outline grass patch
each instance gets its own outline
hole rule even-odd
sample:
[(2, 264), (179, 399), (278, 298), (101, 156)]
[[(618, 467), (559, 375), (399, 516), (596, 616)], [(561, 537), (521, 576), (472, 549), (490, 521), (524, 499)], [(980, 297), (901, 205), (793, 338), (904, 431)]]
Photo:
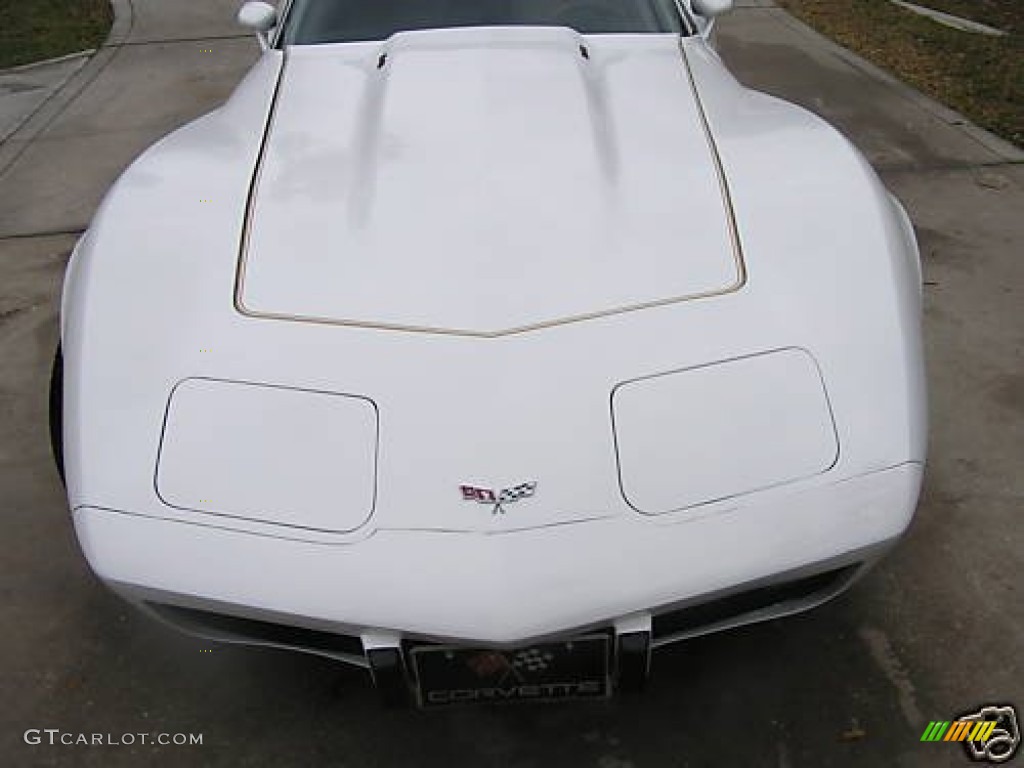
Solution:
[(950, 12), (1013, 32), (1005, 37), (993, 37), (954, 30), (900, 8), (885, 0), (779, 0), (780, 4), (803, 21), (936, 99), (963, 113), (973, 121), (1019, 146), (1024, 146), (1024, 23), (1024, 9), (1019, 0), (989, 0), (985, 2), (968, 2), (964, 0), (918, 0), (918, 4)]
[(106, 39), (114, 16), (109, 0), (0, 0), (0, 68), (6, 68), (97, 47)]

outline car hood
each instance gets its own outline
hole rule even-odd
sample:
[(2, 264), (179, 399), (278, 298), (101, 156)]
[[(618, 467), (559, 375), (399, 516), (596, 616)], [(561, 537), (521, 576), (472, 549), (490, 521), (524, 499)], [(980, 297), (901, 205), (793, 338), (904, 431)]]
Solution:
[(735, 290), (743, 281), (743, 268), (724, 179), (676, 35), (582, 35), (562, 28), (495, 28), (402, 33), (385, 42), (293, 47), (288, 50), (249, 201), (236, 303), (244, 313), (279, 318), (484, 336), (499, 335)]

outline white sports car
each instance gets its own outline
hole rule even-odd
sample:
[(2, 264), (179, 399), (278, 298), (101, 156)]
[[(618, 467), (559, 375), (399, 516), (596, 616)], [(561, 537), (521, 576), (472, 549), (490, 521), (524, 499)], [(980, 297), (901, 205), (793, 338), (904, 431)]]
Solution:
[(919, 256), (908, 216), (849, 142), (815, 115), (737, 84), (709, 44), (714, 20), (729, 0), (291, 0), (278, 9), (250, 1), (238, 16), (259, 34), (265, 53), (223, 107), (164, 138), (139, 158), (114, 185), (70, 259), (52, 396), (55, 443), (79, 540), (94, 573), (122, 596), (171, 623), (211, 638), (292, 648), (365, 666), (391, 703), (594, 697), (643, 684), (653, 649), (687, 638), (803, 610), (837, 595), (898, 539), (912, 518), (921, 482), (926, 440)]

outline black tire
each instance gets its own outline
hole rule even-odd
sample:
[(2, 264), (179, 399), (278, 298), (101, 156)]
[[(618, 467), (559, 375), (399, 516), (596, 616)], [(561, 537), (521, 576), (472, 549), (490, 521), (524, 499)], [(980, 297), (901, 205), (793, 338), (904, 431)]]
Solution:
[(49, 421), (51, 448), (58, 473), (62, 483), (65, 483), (65, 478), (63, 452), (63, 363), (61, 347), (58, 343), (52, 367), (49, 392)]

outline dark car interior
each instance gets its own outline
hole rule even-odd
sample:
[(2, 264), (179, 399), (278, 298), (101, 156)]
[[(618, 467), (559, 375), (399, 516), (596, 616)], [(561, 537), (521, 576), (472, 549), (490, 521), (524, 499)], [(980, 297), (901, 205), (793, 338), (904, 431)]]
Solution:
[(385, 40), (398, 32), (428, 29), (486, 26), (545, 26), (568, 27), (585, 34), (642, 33), (681, 33), (686, 27), (673, 0), (432, 0), (387, 0), (372, 2), (361, 0), (295, 0), (288, 14), (281, 42), (285, 45)]

